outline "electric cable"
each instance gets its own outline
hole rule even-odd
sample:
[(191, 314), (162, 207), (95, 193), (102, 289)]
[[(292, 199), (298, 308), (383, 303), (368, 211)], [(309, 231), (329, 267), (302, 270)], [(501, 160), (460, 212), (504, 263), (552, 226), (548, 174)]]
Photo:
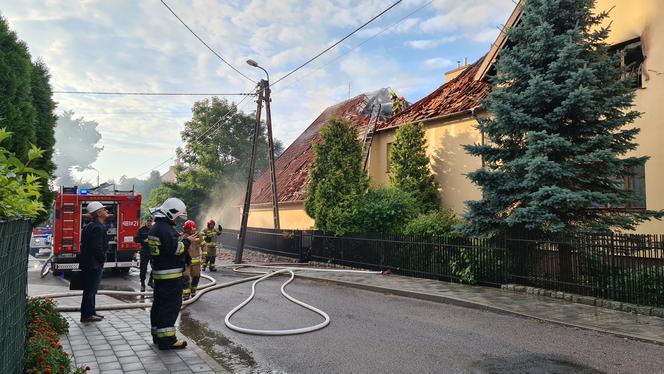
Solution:
[(347, 55), (352, 52), (356, 50), (363, 45), (377, 37), (385, 32), (391, 28), (399, 24), (420, 11), (434, 2), (436, 0), (430, 0), (414, 10), (403, 17), (397, 21), (386, 27), (381, 30), (358, 44), (354, 47), (345, 52), (326, 63), (312, 70), (295, 81), (287, 86), (281, 89), (284, 90), (294, 86), (301, 81), (310, 76), (314, 73), (328, 66), (332, 63)]
[(106, 91), (74, 91), (60, 90), (56, 90), (52, 92), (55, 94), (70, 94), (93, 95), (100, 95), (145, 96), (248, 96), (253, 95), (250, 93), (200, 93), (178, 92), (128, 92)]
[(253, 83), (257, 82), (240, 71), (236, 68), (219, 54), (215, 51), (204, 41), (175, 13), (165, 2), (164, 0), (160, 0), (163, 5), (170, 11), (187, 30), (191, 33), (209, 50), (224, 63), (240, 75)]
[(287, 77), (291, 75), (303, 67), (315, 60), (322, 55), (332, 49), (345, 40), (387, 12), (393, 8), (397, 5), (403, 1), (399, 0), (393, 4), (357, 28), (347, 35), (319, 53), (304, 63), (280, 78), (274, 82), (270, 84), (270, 87), (275, 85)]

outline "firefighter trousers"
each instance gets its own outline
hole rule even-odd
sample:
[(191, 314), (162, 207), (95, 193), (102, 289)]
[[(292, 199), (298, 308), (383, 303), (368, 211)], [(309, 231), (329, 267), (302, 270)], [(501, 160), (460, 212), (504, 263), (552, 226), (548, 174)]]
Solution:
[[(150, 252), (141, 250), (140, 255), (140, 272), (139, 276), (141, 284), (144, 284), (146, 278), (147, 270), (148, 263), (150, 262)], [(150, 275), (150, 279), (152, 277), (151, 273)]]
[(175, 323), (179, 314), (182, 303), (183, 284), (182, 277), (161, 280), (154, 278), (154, 287), (153, 302), (150, 313), (153, 339), (162, 348), (172, 346), (177, 340), (176, 336)]
[(205, 261), (203, 265), (203, 269), (204, 269), (209, 266), (210, 270), (215, 270), (216, 268), (215, 261), (216, 263), (216, 251), (217, 253), (216, 247), (208, 247), (205, 256)]
[(193, 259), (191, 265), (187, 265), (185, 269), (183, 280), (184, 289), (183, 290), (183, 297), (186, 301), (190, 296), (195, 296), (197, 288), (200, 278), (201, 268), (201, 264), (200, 259)]

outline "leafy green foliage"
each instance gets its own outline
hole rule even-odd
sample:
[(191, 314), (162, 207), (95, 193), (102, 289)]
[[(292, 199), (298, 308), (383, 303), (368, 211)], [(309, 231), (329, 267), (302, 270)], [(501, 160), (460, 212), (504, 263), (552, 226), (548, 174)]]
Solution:
[(320, 131), (321, 143), (314, 143), (315, 160), (310, 170), (310, 181), (308, 187), (308, 194), (304, 204), (306, 213), (315, 220), (318, 229), (335, 233), (337, 235), (358, 231), (357, 220), (360, 204), (368, 185), (368, 179), (362, 167), (362, 147), (358, 139), (356, 130), (348, 121), (341, 119), (333, 119)]
[[(167, 198), (171, 197), (175, 197), (182, 198), (175, 195), (175, 187), (171, 184), (167, 183), (163, 183), (150, 191), (149, 196), (146, 197), (146, 201), (144, 205), (147, 208), (155, 208), (160, 206)], [(146, 218), (149, 214), (149, 210), (145, 209), (142, 215)]]
[(409, 194), (395, 188), (371, 188), (363, 198), (358, 210), (357, 223), (359, 231), (369, 233), (390, 233), (397, 234), (401, 233), (405, 225), (418, 214), (418, 210), (414, 198)]
[(81, 117), (76, 119), (73, 111), (66, 111), (58, 117), (55, 133), (56, 143), (55, 148), (54, 159), (57, 169), (55, 173), (60, 185), (71, 186), (79, 184), (74, 177), (72, 173), (74, 170), (80, 172), (93, 169), (92, 165), (96, 160), (103, 147), (97, 147), (96, 145), (102, 137), (98, 129), (99, 124), (95, 121), (86, 121)]
[(403, 230), (405, 235), (417, 235), (433, 237), (434, 236), (454, 236), (458, 235), (456, 228), (462, 222), (451, 210), (443, 210), (439, 211), (435, 211), (423, 214), (421, 214), (414, 219), (408, 222)]
[(644, 163), (648, 157), (626, 157), (638, 147), (634, 140), (640, 129), (627, 126), (640, 116), (632, 108), (635, 93), (627, 81), (621, 79), (621, 71), (617, 56), (610, 55), (606, 41), (609, 29), (601, 26), (607, 17), (606, 13), (594, 14), (595, 0), (528, 0), (517, 25), (508, 31), (509, 46), (503, 48), (496, 66), (497, 71), (492, 80), (493, 90), (483, 103), (492, 117), (481, 119), (478, 129), (485, 134), (487, 143), (465, 146), (469, 154), (483, 158), (486, 166), (469, 174), (469, 179), (483, 190), (482, 200), (468, 202), (467, 224), (465, 231), (471, 234), (493, 234), (508, 228), (524, 229), (542, 233), (602, 231), (617, 229), (632, 230), (641, 221), (654, 217), (662, 217), (662, 212), (594, 208), (598, 203), (619, 207), (636, 200), (632, 194), (623, 190), (621, 181), (631, 167)]
[(390, 162), (390, 173), (389, 178), (392, 186), (411, 194), (415, 199), (420, 211), (424, 213), (438, 209), (440, 204), (437, 192), (438, 186), (429, 168), (429, 159), (425, 153), (426, 142), (423, 123), (418, 124), (407, 124), (398, 128), (389, 154)]
[[(176, 152), (183, 164), (177, 171), (177, 181), (174, 187), (187, 205), (190, 217), (195, 217), (204, 212), (203, 204), (209, 201), (218, 202), (229, 198), (229, 191), (237, 184), (246, 184), (252, 148), (252, 141), (255, 116), (238, 111), (236, 104), (215, 97), (194, 103), (192, 109), (193, 115), (191, 120), (185, 123), (185, 128), (181, 134), (185, 146)], [(268, 168), (268, 144), (265, 126), (260, 126), (255, 176), (258, 176)], [(282, 152), (282, 144), (275, 139), (275, 156)], [(222, 123), (216, 123), (223, 118)]]
[(148, 211), (146, 208), (151, 207), (147, 204), (151, 191), (160, 186), (161, 184), (161, 177), (158, 171), (153, 170), (150, 174), (147, 179), (129, 178), (124, 174), (116, 184), (115, 188), (119, 190), (134, 190), (138, 194), (142, 194), (142, 209), (144, 213)]
[(48, 176), (44, 171), (34, 169), (28, 166), (33, 161), (42, 156), (43, 151), (33, 145), (31, 149), (27, 152), (27, 161), (25, 164), (12, 153), (3, 147), (3, 143), (7, 140), (11, 138), (12, 134), (4, 129), (0, 129), (0, 219), (5, 219), (28, 218), (34, 219), (45, 211), (43, 204), (40, 200), (40, 193), (41, 185), (40, 180), (47, 180)]

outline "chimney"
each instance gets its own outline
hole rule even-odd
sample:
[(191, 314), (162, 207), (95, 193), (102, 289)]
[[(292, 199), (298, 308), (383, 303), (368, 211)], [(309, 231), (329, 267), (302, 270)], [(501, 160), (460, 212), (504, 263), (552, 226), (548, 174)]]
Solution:
[(445, 72), (444, 77), (445, 75), (445, 82), (447, 82), (455, 78), (463, 72), (468, 66), (468, 58), (464, 56), (463, 65), (461, 64), (461, 60), (457, 60), (457, 66), (455, 69)]

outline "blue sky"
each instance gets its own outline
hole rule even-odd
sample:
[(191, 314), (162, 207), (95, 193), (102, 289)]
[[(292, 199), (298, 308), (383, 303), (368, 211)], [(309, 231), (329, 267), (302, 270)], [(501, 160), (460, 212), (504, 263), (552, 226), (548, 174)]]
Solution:
[[(30, 48), (33, 58), (41, 57), (50, 68), (54, 90), (178, 92), (248, 92), (254, 85), (226, 66), (192, 36), (158, 0), (92, 0), (86, 1), (54, 0), (0, 0), (0, 13)], [(390, 86), (413, 103), (444, 83), (444, 73), (466, 57), (472, 62), (486, 53), (514, 6), (513, 0), (436, 0), (410, 16), (406, 16), (426, 4), (429, 0), (406, 0), (325, 55), (273, 87), (273, 125), (276, 137), (288, 145), (328, 106), (348, 98), (349, 86), (351, 96)], [(264, 73), (245, 64), (245, 59), (252, 58), (269, 71), (273, 81), (290, 71), (392, 4), (395, 0), (308, 0), (196, 1), (166, 0), (172, 9), (217, 52), (248, 76), (260, 79)], [(172, 156), (181, 143), (179, 133), (190, 116), (190, 108), (197, 97), (113, 97), (57, 95), (58, 111), (72, 110), (79, 116), (98, 122), (104, 148), (94, 165), (100, 172), (102, 180), (126, 175), (132, 177), (146, 171)], [(240, 108), (252, 112), (256, 103), (246, 99)], [(405, 17), (406, 18), (378, 36), (372, 36)], [(96, 179), (96, 172), (89, 171), (80, 176)], [(162, 172), (168, 168), (167, 163), (158, 169)]]

